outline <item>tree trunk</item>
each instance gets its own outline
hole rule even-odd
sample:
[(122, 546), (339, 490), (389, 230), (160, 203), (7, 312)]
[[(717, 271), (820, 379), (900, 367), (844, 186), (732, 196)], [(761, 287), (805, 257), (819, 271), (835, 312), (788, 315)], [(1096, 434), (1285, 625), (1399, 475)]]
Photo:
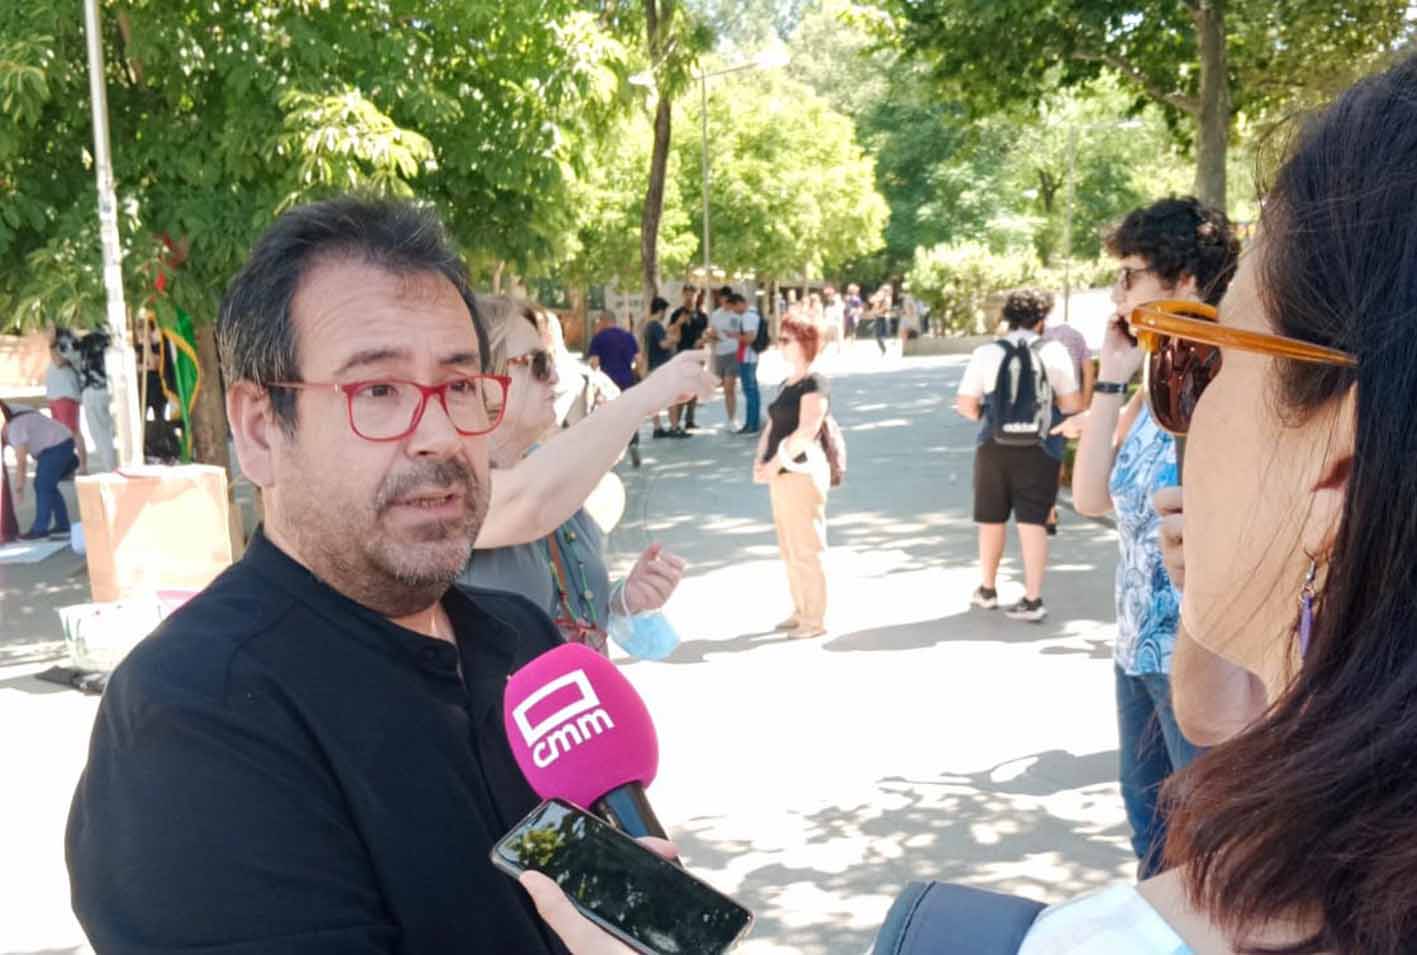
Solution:
[(1195, 191), (1200, 201), (1221, 210), (1226, 210), (1227, 192), (1226, 174), (1229, 129), (1232, 109), (1228, 78), (1225, 0), (1200, 0), (1193, 12), (1196, 23), (1200, 56), (1200, 112), (1198, 117), (1197, 156)]
[[(645, 317), (659, 288), (658, 235), (663, 209), (665, 184), (671, 137), (672, 102), (667, 90), (659, 82), (656, 93), (657, 101), (654, 122), (654, 138), (648, 184), (642, 216), (641, 233), (642, 275), (644, 295)], [(673, 14), (673, 0), (663, 0), (662, 10), (658, 0), (645, 0), (645, 9), (648, 47), (652, 64), (659, 65), (664, 54), (664, 33)]]
[(224, 394), (220, 378), (218, 350), (216, 345), (214, 321), (194, 322), (194, 333), (202, 377), (192, 422), (192, 437), (193, 457), (197, 462), (218, 465), (229, 470), (228, 436), (229, 432), (224, 403)]
[[(215, 321), (194, 322), (194, 334), (201, 373), (201, 383), (191, 420), (193, 457), (196, 462), (219, 466), (230, 475), (231, 467), (228, 440), (229, 434), (215, 333)], [(245, 549), (245, 531), (240, 508), (235, 498), (235, 486), (228, 483), (229, 528), (234, 557), (239, 559)], [(257, 519), (260, 519), (259, 495), (257, 501)]]
[(645, 304), (646, 314), (659, 289), (658, 235), (663, 209), (665, 184), (671, 136), (672, 105), (668, 96), (660, 93), (654, 123), (654, 140), (648, 186), (642, 217), (641, 244)]

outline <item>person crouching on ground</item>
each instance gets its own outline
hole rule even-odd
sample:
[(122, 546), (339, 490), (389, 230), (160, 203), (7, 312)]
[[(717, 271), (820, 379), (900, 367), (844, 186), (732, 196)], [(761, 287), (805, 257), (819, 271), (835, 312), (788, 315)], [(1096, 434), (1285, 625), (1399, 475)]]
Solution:
[(826, 634), (827, 584), (822, 560), (827, 548), (825, 508), (830, 481), (829, 466), (819, 439), (829, 407), (830, 383), (826, 377), (811, 370), (823, 339), (820, 325), (808, 320), (799, 309), (790, 312), (781, 325), (778, 341), (788, 368), (788, 377), (768, 410), (770, 427), (762, 433), (754, 458), (753, 481), (769, 486), (773, 516), (781, 555), (786, 567), (794, 614), (777, 626), (794, 638), (810, 638)]

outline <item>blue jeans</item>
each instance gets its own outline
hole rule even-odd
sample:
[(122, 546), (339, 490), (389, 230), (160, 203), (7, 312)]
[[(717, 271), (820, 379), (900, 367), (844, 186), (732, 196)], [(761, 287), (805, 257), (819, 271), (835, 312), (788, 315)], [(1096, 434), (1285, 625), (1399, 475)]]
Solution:
[(746, 403), (746, 408), (744, 420), (744, 428), (749, 431), (756, 432), (760, 430), (761, 423), (760, 408), (760, 391), (757, 377), (758, 365), (756, 361), (739, 363), (739, 375)]
[(30, 534), (44, 534), (53, 531), (68, 531), (70, 524), (66, 503), (58, 488), (59, 482), (79, 467), (73, 439), (67, 440), (40, 453), (36, 459), (36, 473), (34, 482), (36, 514)]
[(1162, 855), (1166, 839), (1166, 820), (1158, 802), (1159, 789), (1169, 776), (1189, 764), (1202, 751), (1184, 738), (1176, 720), (1171, 702), (1170, 676), (1166, 674), (1128, 675), (1115, 666), (1120, 750), (1120, 783), (1128, 820), (1132, 831), (1132, 845), (1139, 860), (1138, 879), (1143, 880), (1161, 872)]

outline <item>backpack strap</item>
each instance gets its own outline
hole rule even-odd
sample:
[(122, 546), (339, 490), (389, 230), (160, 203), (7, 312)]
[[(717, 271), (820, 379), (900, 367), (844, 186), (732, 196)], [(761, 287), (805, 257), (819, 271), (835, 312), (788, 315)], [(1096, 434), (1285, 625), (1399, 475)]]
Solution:
[(1033, 900), (957, 884), (934, 882), (911, 882), (894, 902), (878, 935), (873, 950), (874, 955), (1017, 955), (1027, 933), (1045, 906)]

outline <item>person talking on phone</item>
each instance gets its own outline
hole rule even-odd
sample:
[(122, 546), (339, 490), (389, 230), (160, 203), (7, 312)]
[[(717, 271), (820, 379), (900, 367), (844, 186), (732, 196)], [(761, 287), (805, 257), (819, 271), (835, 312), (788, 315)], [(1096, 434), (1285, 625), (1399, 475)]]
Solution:
[(1076, 509), (1086, 516), (1116, 515), (1120, 553), (1115, 585), (1117, 632), (1114, 653), (1121, 787), (1141, 879), (1159, 871), (1167, 832), (1159, 797), (1162, 783), (1194, 758), (1198, 750), (1178, 726), (1171, 702), (1171, 665), (1180, 611), (1179, 594), (1163, 565), (1159, 532), (1161, 518), (1152, 499), (1160, 489), (1179, 484), (1175, 439), (1152, 418), (1140, 389), (1128, 397), (1126, 389), (1142, 368), (1143, 354), (1127, 330), (1126, 319), (1136, 307), (1158, 299), (1220, 303), (1235, 271), (1240, 245), (1224, 213), (1190, 198), (1172, 197), (1129, 212), (1106, 239), (1106, 248), (1119, 262), (1119, 273), (1110, 294), (1115, 308), (1100, 355), (1100, 370), (1089, 412), (1064, 421), (1055, 431), (1081, 439), (1074, 463), (1072, 490)]

